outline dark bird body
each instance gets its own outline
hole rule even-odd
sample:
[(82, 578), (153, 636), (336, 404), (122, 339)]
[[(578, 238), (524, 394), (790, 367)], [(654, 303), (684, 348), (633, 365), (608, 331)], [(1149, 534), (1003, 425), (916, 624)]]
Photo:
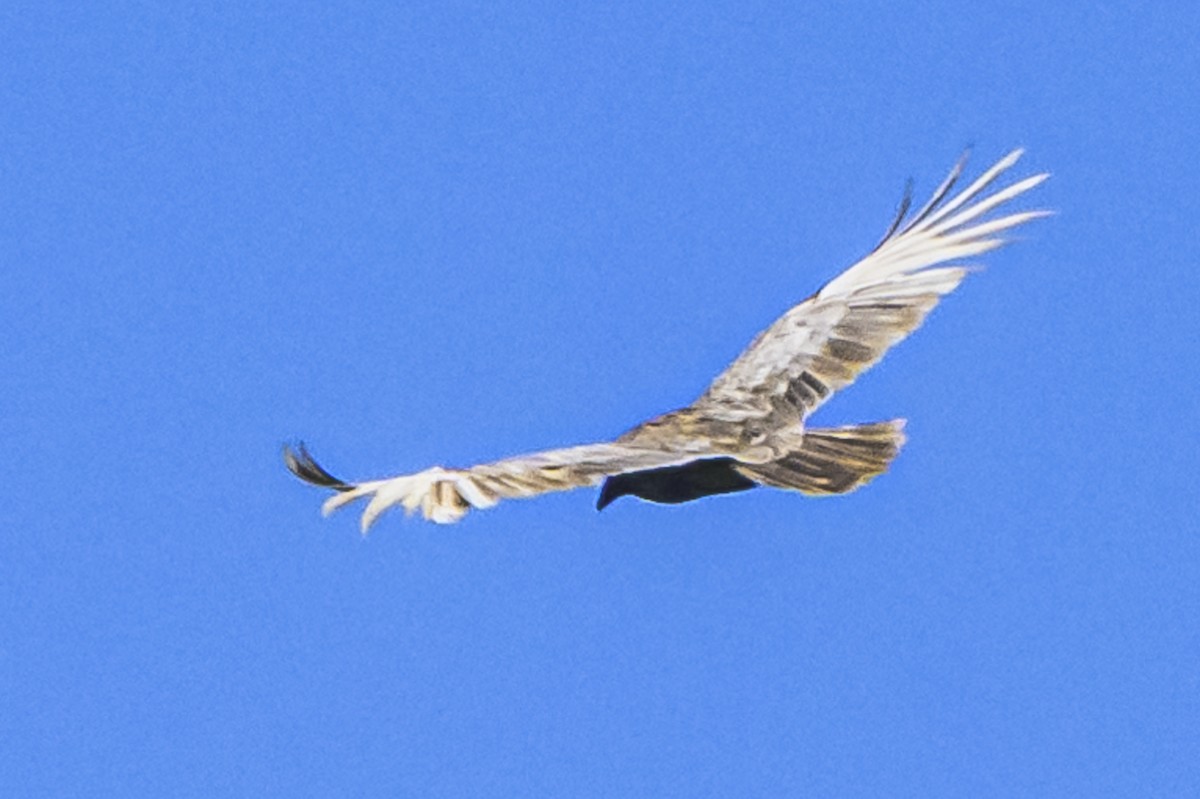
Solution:
[(665, 504), (677, 504), (712, 495), (738, 492), (757, 487), (757, 483), (739, 473), (734, 467), (736, 461), (731, 458), (700, 459), (681, 466), (666, 467), (616, 475), (605, 479), (596, 505), (597, 509), (602, 509), (618, 498), (629, 495), (653, 502)]

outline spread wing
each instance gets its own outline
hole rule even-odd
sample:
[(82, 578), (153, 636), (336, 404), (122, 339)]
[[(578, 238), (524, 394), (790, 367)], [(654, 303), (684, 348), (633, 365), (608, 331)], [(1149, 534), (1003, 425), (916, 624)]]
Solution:
[(359, 498), (371, 498), (360, 520), (364, 535), (373, 522), (387, 509), (400, 504), (410, 514), (419, 508), (427, 519), (442, 524), (457, 522), (472, 508), (486, 509), (503, 499), (524, 498), (598, 484), (609, 476), (688, 463), (704, 457), (704, 453), (668, 451), (627, 446), (617, 443), (600, 443), (524, 455), (463, 469), (432, 468), (420, 473), (354, 484), (339, 480), (316, 463), (302, 443), (295, 449), (284, 447), (283, 455), (287, 468), (302, 480), (338, 492), (323, 505), (325, 515)]
[(953, 198), (949, 197), (967, 161), (965, 154), (929, 200), (911, 219), (906, 220), (911, 198), (907, 192), (900, 211), (879, 245), (868, 255), (791, 310), (760, 334), (733, 364), (715, 380), (697, 404), (707, 403), (755, 408), (765, 412), (784, 406), (806, 417), (834, 393), (882, 358), (888, 349), (916, 329), (941, 297), (957, 287), (970, 268), (962, 264), (942, 265), (976, 257), (1007, 243), (999, 234), (1048, 213), (1041, 211), (1020, 212), (981, 222), (987, 213), (1040, 184), (1049, 175), (1040, 173), (988, 194), (998, 177), (1016, 163), (1023, 151), (1016, 149)]

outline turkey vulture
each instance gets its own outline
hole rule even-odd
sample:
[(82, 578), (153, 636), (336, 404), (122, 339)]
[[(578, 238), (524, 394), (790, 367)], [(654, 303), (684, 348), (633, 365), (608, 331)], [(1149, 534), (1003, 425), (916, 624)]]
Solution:
[(997, 178), (1015, 164), (1023, 152), (1016, 149), (960, 192), (951, 196), (966, 163), (964, 154), (926, 204), (910, 218), (911, 193), (906, 191), (899, 211), (879, 244), (870, 253), (774, 322), (690, 405), (644, 422), (612, 441), (545, 451), (464, 468), (434, 467), (414, 474), (357, 483), (342, 482), (317, 464), (303, 445), (282, 451), (287, 468), (301, 480), (337, 492), (323, 505), (326, 514), (359, 498), (370, 498), (360, 521), (364, 533), (383, 511), (397, 504), (440, 524), (458, 522), (470, 509), (487, 509), (502, 500), (602, 484), (598, 509), (626, 494), (661, 503), (674, 503), (766, 485), (814, 495), (847, 493), (885, 471), (904, 441), (902, 420), (829, 428), (805, 428), (805, 419), (831, 396), (880, 359), (888, 349), (918, 327), (942, 296), (954, 290), (971, 268), (963, 263), (1006, 243), (1000, 234), (1048, 213), (1028, 210), (986, 220), (986, 214), (1040, 184), (1048, 175), (1038, 174), (993, 191)]

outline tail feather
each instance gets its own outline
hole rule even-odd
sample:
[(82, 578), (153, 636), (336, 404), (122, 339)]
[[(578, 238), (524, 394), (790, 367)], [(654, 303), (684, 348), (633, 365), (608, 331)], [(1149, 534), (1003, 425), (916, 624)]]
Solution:
[(738, 464), (735, 468), (745, 476), (764, 485), (795, 490), (812, 495), (840, 494), (854, 490), (885, 471), (898, 453), (905, 440), (903, 432), (904, 419), (835, 428), (805, 430), (801, 448), (779, 459), (763, 464)]

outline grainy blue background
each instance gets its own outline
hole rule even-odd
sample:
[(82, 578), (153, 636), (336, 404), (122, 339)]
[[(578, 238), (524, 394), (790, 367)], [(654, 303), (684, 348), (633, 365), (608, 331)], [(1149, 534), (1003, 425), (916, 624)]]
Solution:
[[(1200, 12), (1171, 3), (833, 4), (696, 2), (569, 9), (562, 4), (325, 4), (41, 3), (0, 9), (0, 440), (3, 444), (0, 562), (0, 787), (5, 796), (1194, 796), (1200, 788), (1200, 533), (1196, 483), (1200, 179)], [(935, 312), (926, 327), (817, 417), (826, 424), (909, 416), (911, 442), (889, 475), (850, 497), (818, 500), (767, 490), (667, 509), (625, 500), (596, 515), (588, 491), (508, 504), (447, 529), (390, 514), (364, 543), (352, 514), (320, 519), (320, 495), (285, 474), (279, 444), (302, 436), (333, 472), (360, 479), (611, 437), (645, 417), (688, 402), (776, 315), (863, 254), (884, 230), (908, 176), (926, 193), (969, 143), (977, 170), (1018, 144), (1030, 148), (1019, 174), (1055, 173), (1024, 206), (1054, 208)]]

